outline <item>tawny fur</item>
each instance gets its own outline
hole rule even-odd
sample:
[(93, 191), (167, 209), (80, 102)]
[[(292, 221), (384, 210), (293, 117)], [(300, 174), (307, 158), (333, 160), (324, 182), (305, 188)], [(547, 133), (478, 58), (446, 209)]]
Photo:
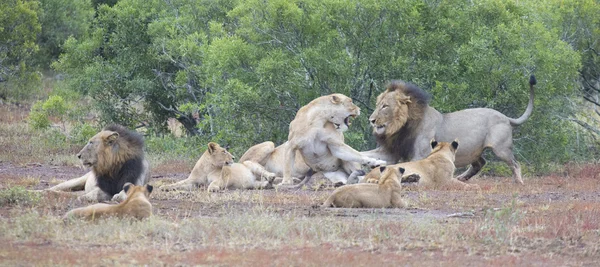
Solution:
[[(478, 190), (480, 186), (473, 184), (468, 184), (453, 178), (455, 167), (454, 162), (458, 147), (458, 141), (453, 141), (452, 143), (431, 141), (431, 145), (433, 149), (430, 155), (426, 158), (421, 160), (390, 165), (387, 167), (394, 168), (405, 168), (404, 177), (415, 175), (419, 177), (418, 185), (421, 187), (436, 189), (449, 189)], [(378, 169), (374, 169), (363, 178), (363, 182), (375, 182), (381, 175)]]
[(378, 183), (364, 183), (347, 185), (337, 188), (332, 194), (324, 203), (322, 207), (364, 208), (403, 208), (407, 206), (406, 202), (401, 197), (401, 191), (402, 187), (399, 178), (405, 170), (397, 167), (381, 167), (375, 169), (379, 170), (384, 169), (382, 176)]
[[(130, 182), (136, 185), (141, 185), (147, 183), (150, 179), (148, 162), (144, 159), (143, 141), (142, 136), (119, 125), (111, 125), (106, 127), (89, 140), (89, 141), (77, 155), (85, 166), (89, 166), (93, 169), (83, 176), (59, 184), (46, 190), (55, 191), (75, 191), (84, 190), (83, 199), (91, 201), (105, 201), (110, 200), (123, 201), (125, 197), (124, 191), (119, 192), (126, 182)], [(106, 192), (101, 189), (100, 182), (109, 187), (115, 192)]]
[(349, 175), (360, 169), (361, 164), (375, 166), (385, 163), (365, 156), (344, 143), (343, 132), (347, 130), (350, 124), (350, 120), (360, 114), (360, 108), (352, 103), (352, 99), (342, 94), (333, 94), (317, 98), (301, 108), (297, 113), (295, 119), (290, 123), (288, 139), (283, 155), (284, 163), (282, 184), (293, 184), (292, 175), (297, 164), (296, 159), (300, 154), (304, 162), (313, 172), (321, 172), (334, 183), (340, 182), (346, 183)]
[(429, 141), (435, 139), (439, 141), (448, 142), (457, 138), (461, 139), (461, 149), (457, 152), (455, 164), (459, 167), (471, 165), (469, 169), (457, 178), (467, 180), (479, 173), (486, 162), (481, 153), (487, 148), (491, 148), (495, 155), (508, 164), (513, 172), (513, 178), (516, 183), (523, 183), (519, 164), (515, 158), (513, 152), (512, 128), (525, 122), (532, 115), (533, 107), (535, 77), (531, 76), (530, 81), (530, 90), (528, 106), (522, 116), (516, 119), (510, 118), (493, 109), (485, 108), (467, 109), (451, 113), (443, 114), (429, 106), (430, 96), (415, 85), (401, 81), (392, 81), (384, 92), (377, 97), (377, 105), (369, 119), (372, 125), (374, 134), (378, 143), (378, 148), (370, 151), (360, 152), (365, 156), (383, 160), (390, 164), (400, 162), (420, 160), (426, 157), (430, 153)]
[(151, 185), (139, 186), (128, 183), (124, 187), (127, 197), (124, 201), (118, 204), (110, 204), (100, 203), (72, 210), (67, 213), (64, 218), (66, 219), (77, 218), (82, 218), (88, 220), (92, 220), (109, 217), (117, 217), (122, 218), (129, 217), (139, 219), (143, 219), (152, 215), (152, 206), (149, 200), (149, 196), (153, 189)]
[[(227, 188), (232, 189), (250, 189), (267, 188), (269, 184), (274, 180), (275, 174), (268, 172), (261, 166), (256, 163), (247, 161), (242, 163), (233, 163), (234, 158), (227, 150), (216, 143), (212, 142), (207, 144), (207, 149), (197, 162), (187, 179), (177, 182), (173, 184), (160, 187), (161, 190), (193, 190), (202, 187), (208, 186), (210, 191), (219, 191)], [(225, 173), (222, 172), (226, 169)]]

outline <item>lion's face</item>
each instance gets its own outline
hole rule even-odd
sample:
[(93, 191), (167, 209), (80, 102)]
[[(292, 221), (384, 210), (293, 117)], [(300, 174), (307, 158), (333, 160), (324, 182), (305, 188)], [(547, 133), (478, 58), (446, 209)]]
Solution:
[(98, 162), (99, 154), (105, 152), (111, 153), (112, 147), (115, 143), (119, 136), (118, 132), (108, 131), (104, 130), (92, 137), (89, 141), (77, 155), (77, 156), (81, 161), (84, 166), (89, 167), (97, 166)]
[(346, 96), (342, 94), (333, 94), (328, 97), (329, 104), (325, 112), (328, 117), (327, 120), (331, 122), (335, 127), (339, 131), (347, 131), (351, 123), (351, 119), (355, 118), (355, 117), (360, 115), (360, 108), (354, 104), (351, 98)]
[(233, 155), (228, 152), (226, 148), (221, 147), (219, 144), (212, 142), (211, 141), (208, 145), (208, 150), (207, 150), (210, 156), (213, 166), (222, 167), (226, 165), (228, 166), (229, 165), (233, 164), (233, 159), (234, 159)]
[(377, 101), (376, 108), (370, 116), (369, 120), (375, 134), (390, 136), (395, 133), (403, 127), (409, 118), (409, 108), (408, 104), (411, 103), (410, 97), (398, 91), (387, 91), (378, 96)]

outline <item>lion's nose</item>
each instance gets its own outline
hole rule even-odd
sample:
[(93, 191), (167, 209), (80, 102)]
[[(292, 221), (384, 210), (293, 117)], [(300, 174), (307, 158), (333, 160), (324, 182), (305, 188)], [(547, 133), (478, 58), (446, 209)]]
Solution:
[(371, 124), (374, 124), (375, 123), (375, 119), (370, 119)]
[(80, 160), (81, 158), (81, 154), (79, 153), (78, 152), (77, 156)]

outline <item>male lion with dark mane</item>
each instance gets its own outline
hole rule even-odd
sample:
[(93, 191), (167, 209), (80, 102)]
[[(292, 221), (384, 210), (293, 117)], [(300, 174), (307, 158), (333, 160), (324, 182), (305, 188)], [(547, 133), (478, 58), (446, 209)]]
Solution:
[(125, 199), (126, 195), (122, 188), (127, 183), (131, 183), (135, 185), (142, 185), (147, 183), (150, 177), (149, 172), (149, 165), (144, 156), (144, 144), (142, 136), (119, 125), (111, 125), (106, 127), (92, 138), (77, 155), (85, 167), (91, 167), (92, 170), (80, 178), (73, 179), (59, 184), (46, 190), (53, 191), (74, 191), (85, 190), (84, 199), (91, 201), (107, 201), (113, 199), (117, 201), (121, 201)]
[(512, 169), (514, 182), (522, 184), (521, 169), (513, 154), (512, 127), (520, 125), (526, 121), (533, 112), (535, 76), (531, 75), (529, 83), (530, 87), (530, 92), (528, 105), (523, 115), (516, 119), (510, 118), (493, 109), (485, 108), (475, 108), (444, 114), (429, 106), (430, 96), (415, 85), (398, 80), (391, 82), (387, 87), (386, 91), (378, 96), (376, 107), (369, 119), (373, 129), (373, 133), (377, 140), (378, 146), (375, 150), (360, 152), (365, 156), (384, 160), (391, 164), (399, 162), (419, 160), (424, 158), (432, 151), (428, 141), (433, 139), (444, 142), (452, 142), (456, 137), (461, 139), (461, 149), (457, 151), (455, 162), (456, 167), (471, 165), (464, 173), (457, 177), (460, 181), (465, 181), (478, 174), (486, 162), (482, 155), (485, 148), (489, 148)]

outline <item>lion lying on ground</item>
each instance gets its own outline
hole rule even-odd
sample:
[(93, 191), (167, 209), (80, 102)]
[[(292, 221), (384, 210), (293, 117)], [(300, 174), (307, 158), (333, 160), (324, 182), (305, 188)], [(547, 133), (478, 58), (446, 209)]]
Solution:
[(383, 166), (376, 169), (381, 173), (381, 178), (377, 184), (373, 183), (364, 183), (347, 185), (337, 188), (332, 194), (324, 203), (321, 207), (367, 208), (403, 208), (407, 206), (406, 202), (401, 197), (401, 185), (399, 179), (405, 171), (402, 167), (387, 167)]
[(513, 153), (512, 127), (520, 125), (526, 121), (532, 113), (533, 108), (535, 77), (531, 76), (529, 81), (530, 87), (529, 103), (523, 115), (516, 119), (510, 118), (493, 109), (485, 108), (467, 109), (451, 113), (443, 114), (428, 105), (430, 96), (415, 85), (401, 81), (393, 81), (387, 86), (387, 90), (377, 97), (377, 105), (369, 119), (373, 128), (373, 132), (378, 142), (378, 148), (370, 151), (361, 152), (364, 156), (383, 160), (391, 164), (403, 161), (412, 161), (425, 158), (431, 150), (429, 146), (429, 140), (435, 139), (439, 141), (449, 142), (457, 137), (462, 140), (461, 148), (456, 155), (455, 166), (460, 167), (471, 165), (467, 171), (456, 178), (465, 181), (478, 174), (486, 162), (482, 155), (484, 149), (489, 148), (512, 169), (514, 182), (522, 184), (520, 165), (516, 160)]
[(112, 205), (110, 204), (100, 203), (72, 210), (67, 213), (63, 219), (82, 218), (87, 220), (91, 220), (108, 217), (120, 217), (118, 218), (130, 217), (138, 219), (143, 219), (152, 215), (152, 206), (149, 200), (149, 196), (153, 189), (152, 185), (138, 186), (134, 185), (131, 183), (126, 183), (123, 188), (123, 190), (126, 194), (126, 199), (121, 203)]
[(131, 183), (135, 185), (142, 185), (147, 183), (150, 177), (149, 172), (149, 165), (144, 156), (144, 144), (142, 136), (119, 125), (111, 125), (106, 127), (100, 132), (90, 139), (86, 145), (77, 155), (84, 165), (92, 168), (92, 170), (83, 176), (59, 184), (46, 190), (53, 191), (72, 191), (85, 190), (83, 198), (90, 201), (107, 201), (113, 199), (117, 201), (121, 201), (125, 199), (125, 192), (120, 191), (126, 183)]
[(293, 184), (293, 176), (296, 166), (302, 164), (296, 163), (296, 158), (301, 155), (305, 165), (315, 172), (320, 172), (334, 183), (346, 183), (349, 175), (356, 171), (360, 171), (360, 164), (372, 166), (378, 166), (386, 162), (360, 155), (360, 153), (344, 143), (343, 132), (347, 130), (351, 123), (350, 119), (360, 114), (360, 108), (352, 103), (352, 99), (342, 94), (332, 94), (317, 98), (301, 108), (297, 113), (295, 119), (290, 123), (288, 139), (283, 152), (283, 180), (281, 184), (288, 185)]
[[(433, 150), (427, 158), (421, 160), (396, 164), (387, 166), (391, 168), (405, 168), (404, 176), (400, 180), (405, 183), (405, 177), (419, 177), (418, 184), (421, 187), (436, 189), (479, 189), (479, 185), (468, 184), (453, 178), (455, 167), (454, 162), (459, 143), (456, 140), (451, 143), (431, 141), (431, 146)], [(373, 183), (379, 179), (378, 177), (382, 176), (378, 169), (374, 169), (363, 178), (363, 182)]]
[[(173, 184), (160, 187), (161, 190), (193, 190), (201, 186), (209, 186), (209, 191), (215, 191), (222, 190), (226, 188), (232, 189), (267, 188), (275, 177), (275, 174), (268, 172), (261, 166), (255, 162), (247, 161), (240, 163), (233, 163), (234, 157), (224, 148), (213, 142), (207, 144), (207, 149), (196, 163), (188, 178)], [(267, 181), (256, 181), (263, 178)]]

